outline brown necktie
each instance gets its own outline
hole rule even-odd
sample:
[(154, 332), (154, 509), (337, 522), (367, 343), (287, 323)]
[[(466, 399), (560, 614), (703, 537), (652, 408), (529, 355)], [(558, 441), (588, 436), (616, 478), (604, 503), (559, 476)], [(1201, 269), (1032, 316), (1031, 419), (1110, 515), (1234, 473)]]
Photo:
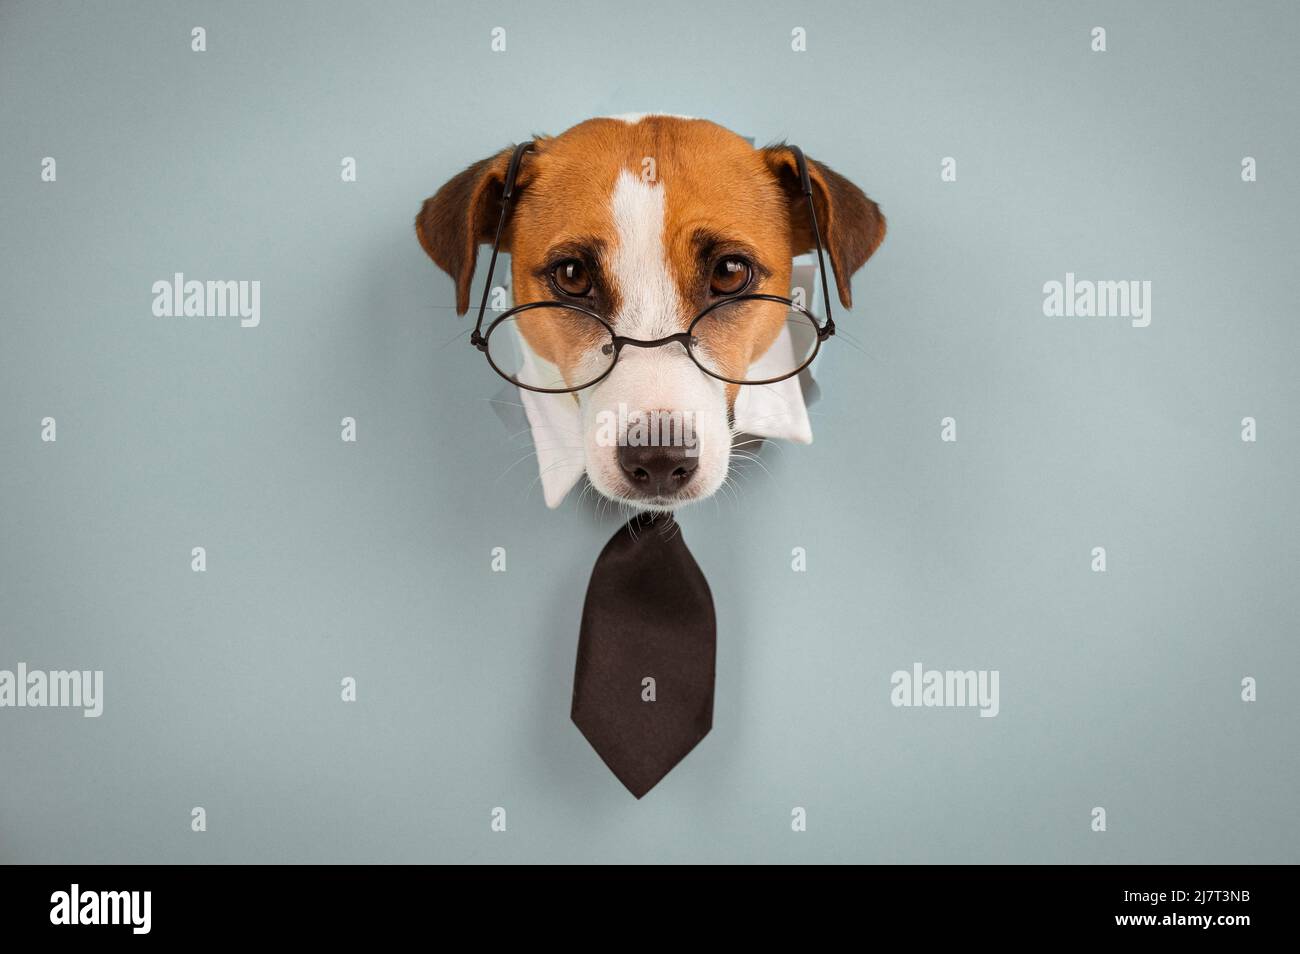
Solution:
[(683, 541), (680, 529), (671, 516), (643, 515), (632, 519), (613, 536), (598, 558), (590, 581), (581, 622), (571, 715), (574, 722), (614, 774), (638, 799), (660, 781), (712, 728), (716, 637), (714, 609), (708, 583)]

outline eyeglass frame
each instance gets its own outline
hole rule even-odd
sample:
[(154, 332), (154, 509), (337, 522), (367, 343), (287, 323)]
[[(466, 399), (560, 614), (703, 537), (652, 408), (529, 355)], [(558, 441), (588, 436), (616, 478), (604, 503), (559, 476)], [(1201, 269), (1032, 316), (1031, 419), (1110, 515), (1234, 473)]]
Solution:
[[(482, 328), (504, 228), (515, 196), (518, 172), (525, 154), (535, 149), (535, 142), (530, 140), (519, 144), (513, 150), (504, 182), (501, 200), (502, 208), (495, 235), (484, 290), (469, 344), (483, 353), (494, 371), (515, 385), (539, 393), (575, 393), (597, 384), (612, 372), (624, 347), (654, 348), (675, 342), (680, 343), (690, 358), (705, 374), (727, 383), (739, 385), (768, 385), (793, 377), (810, 365), (820, 350), (821, 344), (835, 333), (824, 254), (816, 212), (811, 181), (803, 151), (795, 145), (786, 145), (795, 158), (802, 193), (806, 197), (815, 242), (827, 319), (821, 326), (808, 309), (785, 297), (762, 293), (739, 294), (720, 298), (698, 313), (685, 331), (657, 339), (638, 339), (618, 335), (606, 318), (583, 306), (554, 300), (527, 302), (514, 306), (496, 318), (483, 334)], [(492, 359), (488, 343), (494, 329), (507, 319), (522, 312), (542, 307), (559, 308), (580, 313), (595, 320), (609, 332), (613, 349), (613, 357), (608, 368), (597, 378), (573, 388), (541, 388), (524, 384), (501, 369)], [(691, 346), (695, 326), (718, 308), (738, 302), (760, 300), (783, 303), (803, 314), (816, 330), (816, 345), (806, 360), (797, 368), (786, 374), (759, 381), (743, 381), (726, 378), (707, 368), (697, 359)]]

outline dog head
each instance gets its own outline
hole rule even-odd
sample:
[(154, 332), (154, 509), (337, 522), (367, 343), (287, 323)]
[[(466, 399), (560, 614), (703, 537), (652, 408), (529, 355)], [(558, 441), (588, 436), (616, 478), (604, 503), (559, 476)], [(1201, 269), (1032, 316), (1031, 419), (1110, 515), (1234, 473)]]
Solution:
[[(523, 161), (500, 248), (510, 253), (515, 304), (547, 300), (572, 303), (604, 317), (618, 336), (650, 342), (684, 332), (698, 313), (720, 299), (740, 294), (789, 295), (792, 258), (814, 248), (814, 234), (792, 150), (782, 145), (759, 148), (712, 122), (682, 117), (651, 115), (588, 120), (555, 137), (540, 137)], [(586, 472), (593, 486), (605, 496), (644, 509), (668, 510), (715, 493), (727, 477), (732, 445), (731, 417), (739, 387), (705, 374), (677, 342), (654, 348), (625, 347), (609, 375), (572, 396), (581, 405)], [(511, 148), (466, 168), (426, 201), (416, 219), (416, 233), (426, 253), (455, 281), (457, 313), (468, 311), (478, 248), (495, 237)], [(808, 159), (815, 214), (843, 306), (851, 307), (850, 279), (884, 239), (885, 221), (879, 209), (859, 188), (821, 163)], [(555, 311), (539, 309), (519, 315), (517, 331), (530, 351), (571, 387), (584, 380), (599, 344), (584, 323), (556, 319)], [(774, 302), (749, 306), (713, 355), (724, 376), (737, 379), (774, 344), (783, 326), (787, 308)], [(628, 430), (650, 421), (658, 428), (653, 442), (628, 440)]]

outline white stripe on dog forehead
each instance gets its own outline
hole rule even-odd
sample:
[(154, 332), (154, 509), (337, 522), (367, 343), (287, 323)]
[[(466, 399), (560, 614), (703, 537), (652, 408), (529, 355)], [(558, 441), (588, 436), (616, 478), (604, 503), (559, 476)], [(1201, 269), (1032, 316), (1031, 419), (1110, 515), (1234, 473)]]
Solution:
[(621, 304), (618, 314), (614, 316), (616, 329), (620, 335), (643, 339), (658, 339), (681, 331), (684, 311), (678, 290), (671, 276), (664, 239), (665, 219), (665, 190), (663, 185), (649, 183), (625, 169), (620, 173), (611, 197), (611, 208), (617, 239), (611, 258), (613, 276)]

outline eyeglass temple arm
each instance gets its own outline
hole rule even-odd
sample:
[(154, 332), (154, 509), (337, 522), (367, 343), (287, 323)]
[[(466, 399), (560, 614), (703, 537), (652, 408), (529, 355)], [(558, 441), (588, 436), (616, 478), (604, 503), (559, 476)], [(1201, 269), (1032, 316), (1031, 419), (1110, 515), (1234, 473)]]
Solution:
[(820, 335), (823, 339), (835, 334), (835, 326), (832, 315), (832, 309), (820, 232), (816, 214), (813, 189), (805, 157), (801, 149), (794, 145), (787, 146), (795, 157), (802, 192), (807, 197), (811, 222), (813, 229), (826, 314), (826, 323)]
[(500, 242), (515, 192), (516, 179), (524, 154), (533, 149), (534, 145), (533, 141), (527, 141), (517, 145), (512, 154), (508, 167), (504, 183), (502, 197), (502, 208), (494, 239), (487, 277), (479, 308), (475, 327), (470, 337), (470, 343), (480, 351), (486, 351), (486, 340), (481, 333), (481, 329), (497, 260)]

